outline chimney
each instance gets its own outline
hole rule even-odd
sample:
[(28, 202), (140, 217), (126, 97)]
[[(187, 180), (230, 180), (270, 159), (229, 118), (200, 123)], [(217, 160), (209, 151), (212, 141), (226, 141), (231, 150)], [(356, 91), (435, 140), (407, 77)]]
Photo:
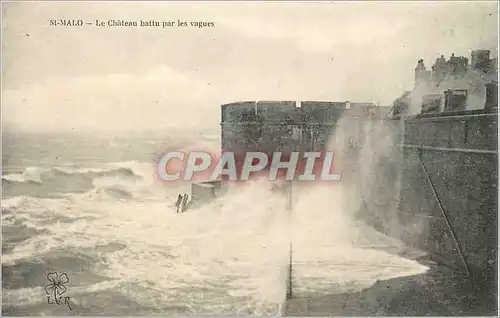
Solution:
[(486, 109), (491, 109), (497, 107), (498, 107), (498, 83), (489, 83), (487, 84), (486, 85), (486, 99), (484, 107)]
[(454, 90), (450, 89), (446, 91), (445, 92), (445, 106), (444, 111), (462, 111), (466, 109), (467, 96), (468, 94), (467, 90)]
[(489, 67), (490, 55), (490, 50), (473, 50), (471, 54), (471, 68), (475, 70), (485, 70)]
[(441, 103), (442, 95), (440, 94), (427, 94), (422, 97), (422, 104), (421, 113), (436, 113), (441, 111), (441, 107), (442, 101)]

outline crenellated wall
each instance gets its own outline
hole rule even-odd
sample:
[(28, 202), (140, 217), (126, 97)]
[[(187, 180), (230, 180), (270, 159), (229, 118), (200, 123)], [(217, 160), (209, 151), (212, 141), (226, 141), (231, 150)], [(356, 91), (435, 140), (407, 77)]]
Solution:
[(368, 103), (305, 101), (300, 102), (300, 106), (294, 101), (262, 101), (252, 102), (237, 102), (221, 106), (221, 152), (229, 151), (238, 152), (259, 151), (269, 153), (276, 151), (324, 151), (339, 119), (346, 115), (367, 118), (375, 116), (380, 116), (381, 112), (376, 105)]

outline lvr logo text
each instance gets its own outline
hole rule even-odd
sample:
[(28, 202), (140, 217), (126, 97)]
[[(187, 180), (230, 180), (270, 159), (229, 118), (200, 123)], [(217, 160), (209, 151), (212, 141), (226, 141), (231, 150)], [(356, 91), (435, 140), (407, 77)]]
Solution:
[(69, 283), (69, 279), (66, 273), (62, 273), (58, 275), (58, 272), (52, 272), (47, 274), (47, 279), (50, 283), (44, 288), (47, 294), (47, 298), (48, 304), (63, 305), (67, 305), (70, 310), (72, 310), (70, 303), (70, 297), (66, 296), (61, 296), (67, 291), (66, 284)]

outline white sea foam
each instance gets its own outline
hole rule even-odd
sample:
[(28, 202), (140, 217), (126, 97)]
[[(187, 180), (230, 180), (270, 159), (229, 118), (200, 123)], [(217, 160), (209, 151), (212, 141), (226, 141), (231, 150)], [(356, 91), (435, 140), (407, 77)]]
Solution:
[(50, 170), (48, 169), (37, 167), (27, 167), (21, 172), (13, 173), (9, 173), (5, 175), (1, 175), (3, 180), (18, 182), (32, 182), (41, 183), (41, 175), (45, 172)]
[[(4, 263), (13, 264), (22, 259), (32, 258), (56, 250), (71, 250), (98, 255), (94, 270), (119, 282), (121, 292), (144, 306), (157, 306), (167, 303), (183, 304), (192, 313), (232, 313), (277, 314), (285, 297), (290, 242), (293, 242), (293, 280), (299, 296), (322, 291), (330, 293), (362, 288), (373, 284), (375, 280), (421, 272), (426, 269), (416, 263), (384, 251), (387, 247), (399, 248), (395, 242), (354, 221), (352, 216), (355, 205), (345, 201), (345, 190), (341, 182), (326, 186), (304, 187), (298, 185), (293, 188), (293, 214), (287, 210), (287, 196), (273, 191), (268, 181), (248, 181), (243, 186), (231, 189), (227, 195), (206, 205), (177, 214), (173, 206), (178, 194), (188, 192), (188, 185), (163, 183), (154, 176), (154, 162), (127, 161), (105, 164), (100, 166), (72, 168), (65, 173), (97, 173), (121, 168), (130, 169), (137, 178), (119, 174), (111, 176), (99, 175), (92, 180), (93, 188), (84, 193), (73, 193), (59, 199), (46, 199), (27, 197), (18, 197), (6, 200), (8, 206), (19, 210), (28, 225), (48, 231), (16, 245), (12, 253), (4, 256)], [(101, 250), (96, 246), (107, 246), (118, 243), (125, 247)], [(116, 193), (108, 190), (121, 190), (131, 196), (119, 198)], [(58, 222), (63, 217), (72, 222)]]
[(2, 209), (11, 209), (19, 207), (25, 202), (26, 198), (26, 196), (15, 196), (15, 197), (4, 199), (3, 198), (1, 203)]

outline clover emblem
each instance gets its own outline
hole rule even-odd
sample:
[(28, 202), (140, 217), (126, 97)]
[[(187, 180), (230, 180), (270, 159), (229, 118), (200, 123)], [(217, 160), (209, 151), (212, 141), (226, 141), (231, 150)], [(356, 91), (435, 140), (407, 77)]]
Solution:
[(59, 276), (57, 272), (51, 272), (47, 274), (47, 279), (50, 283), (45, 288), (46, 293), (49, 294), (53, 294), (56, 299), (57, 295), (61, 295), (65, 293), (67, 289), (65, 285), (69, 282), (69, 279), (66, 273), (61, 273)]

